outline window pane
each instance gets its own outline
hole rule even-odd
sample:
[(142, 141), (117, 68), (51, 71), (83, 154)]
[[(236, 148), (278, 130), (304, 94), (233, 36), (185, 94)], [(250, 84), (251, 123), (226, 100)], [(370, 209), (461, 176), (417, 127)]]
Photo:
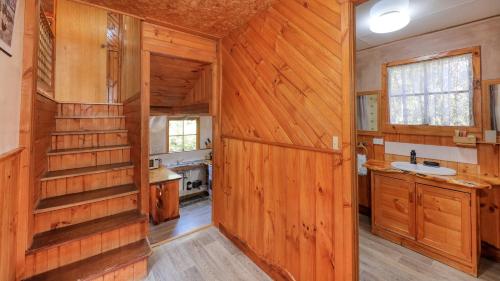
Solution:
[(169, 123), (169, 135), (183, 135), (183, 121), (181, 120), (170, 120)]
[(183, 137), (181, 136), (170, 136), (169, 139), (169, 152), (182, 152), (183, 150)]
[(392, 124), (446, 126), (474, 126), (472, 107), (473, 93), (472, 58), (471, 54), (457, 56), (410, 64), (391, 67), (388, 68), (388, 87), (390, 122)]
[(187, 135), (193, 135), (197, 134), (197, 121), (195, 120), (184, 120), (184, 134)]
[(195, 135), (188, 135), (184, 136), (184, 151), (189, 151), (196, 150), (196, 146), (197, 136)]

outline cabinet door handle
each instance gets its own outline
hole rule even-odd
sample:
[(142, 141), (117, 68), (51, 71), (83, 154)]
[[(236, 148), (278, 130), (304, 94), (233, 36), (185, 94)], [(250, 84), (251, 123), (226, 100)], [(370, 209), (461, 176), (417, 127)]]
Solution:
[(418, 205), (422, 206), (422, 195), (420, 192), (417, 197), (418, 203)]
[(409, 201), (410, 203), (414, 203), (414, 192), (410, 192), (409, 195)]

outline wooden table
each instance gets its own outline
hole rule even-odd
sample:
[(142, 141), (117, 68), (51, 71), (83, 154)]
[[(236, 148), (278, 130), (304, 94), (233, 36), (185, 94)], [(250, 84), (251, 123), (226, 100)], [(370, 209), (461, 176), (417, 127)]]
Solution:
[(150, 217), (155, 225), (166, 221), (179, 218), (179, 186), (182, 176), (163, 166), (156, 169), (150, 170)]

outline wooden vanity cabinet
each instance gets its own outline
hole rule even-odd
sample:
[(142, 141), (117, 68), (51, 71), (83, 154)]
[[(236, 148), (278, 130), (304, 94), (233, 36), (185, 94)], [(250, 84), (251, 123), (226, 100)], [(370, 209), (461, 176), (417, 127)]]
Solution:
[(379, 175), (374, 175), (372, 199), (373, 197), (373, 223), (382, 228), (393, 232), (411, 239), (415, 239), (415, 186), (405, 180)]
[(478, 260), (479, 254), (477, 191), (473, 189), (458, 187), (421, 178), (413, 175), (392, 173), (383, 173), (373, 172), (372, 177), (372, 233), (428, 256), (477, 277)]

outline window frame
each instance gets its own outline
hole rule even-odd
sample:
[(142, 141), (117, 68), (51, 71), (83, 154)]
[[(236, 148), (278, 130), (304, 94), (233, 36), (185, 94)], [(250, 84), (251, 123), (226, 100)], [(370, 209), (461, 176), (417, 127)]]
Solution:
[[(167, 134), (166, 145), (167, 150), (166, 153), (169, 154), (180, 153), (185, 152), (189, 152), (193, 151), (200, 150), (200, 118), (198, 117), (167, 117), (167, 121), (166, 136)], [(183, 149), (182, 151), (170, 152), (170, 121), (184, 121), (187, 120), (192, 120), (196, 121), (196, 148), (193, 150), (184, 150), (184, 142), (183, 145)], [(182, 136), (186, 136), (184, 133)], [(191, 135), (193, 134), (188, 134)]]
[[(482, 131), (483, 124), (481, 110), (482, 89), (481, 80), (481, 49), (479, 45), (472, 47), (454, 50), (408, 59), (390, 62), (382, 64), (381, 71), (382, 86), (381, 97), (380, 117), (382, 121), (381, 131), (385, 133), (400, 133), (416, 135), (427, 135), (450, 136), (454, 135), (455, 130), (463, 130), (480, 135)], [(473, 78), (472, 76), (473, 88), (472, 106), (474, 121), (474, 126), (444, 126), (422, 125), (405, 125), (391, 124), (390, 119), (388, 89), (388, 67), (410, 64), (456, 56), (466, 54), (472, 54), (472, 66)]]

